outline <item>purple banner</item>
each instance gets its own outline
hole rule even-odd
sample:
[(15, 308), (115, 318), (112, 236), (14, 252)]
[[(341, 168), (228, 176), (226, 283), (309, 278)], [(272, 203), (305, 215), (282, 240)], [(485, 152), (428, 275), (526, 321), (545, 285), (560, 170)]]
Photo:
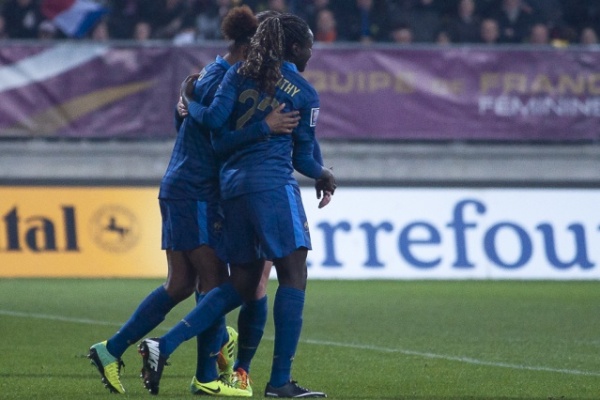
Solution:
[[(320, 138), (370, 140), (486, 140), (513, 141), (575, 141), (600, 139), (600, 53), (581, 49), (515, 50), (477, 48), (439, 48), (413, 49), (385, 47), (323, 47), (315, 48), (305, 76), (321, 94), (321, 111), (317, 130)], [(3, 45), (0, 51), (0, 137), (146, 138), (164, 138), (174, 136), (173, 113), (181, 81), (224, 52), (224, 47), (112, 46), (95, 43), (66, 43), (53, 46)]]

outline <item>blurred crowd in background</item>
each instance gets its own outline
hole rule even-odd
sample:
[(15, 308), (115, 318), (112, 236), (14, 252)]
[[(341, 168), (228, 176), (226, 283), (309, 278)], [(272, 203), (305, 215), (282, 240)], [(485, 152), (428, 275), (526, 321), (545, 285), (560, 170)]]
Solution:
[[(106, 13), (86, 34), (82, 39), (95, 40), (164, 40), (183, 45), (221, 39), (220, 22), (231, 7), (247, 4), (256, 12), (269, 9), (294, 13), (304, 18), (311, 26), (317, 42), (397, 43), (402, 44), (418, 43), (527, 44), (560, 46), (597, 44), (600, 25), (600, 0), (97, 0), (106, 8)], [(68, 39), (68, 35), (61, 31), (44, 12), (44, 3), (53, 0), (1, 0), (0, 39)]]

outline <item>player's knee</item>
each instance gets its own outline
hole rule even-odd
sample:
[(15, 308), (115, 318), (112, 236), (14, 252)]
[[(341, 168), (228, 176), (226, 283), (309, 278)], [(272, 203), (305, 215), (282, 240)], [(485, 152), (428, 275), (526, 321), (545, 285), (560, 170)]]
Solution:
[(201, 293), (206, 293), (226, 282), (227, 276), (225, 275), (201, 275), (198, 280), (197, 291)]
[(305, 266), (296, 266), (292, 268), (280, 268), (277, 270), (278, 274), (277, 273), (278, 281), (279, 285), (284, 286), (292, 287), (301, 290), (305, 290), (307, 281), (307, 272)]
[(297, 250), (285, 257), (274, 261), (275, 269), (276, 267), (278, 281), (280, 285), (292, 287), (301, 290), (305, 290), (307, 279), (306, 253), (308, 252), (303, 248)]
[(268, 283), (268, 279), (264, 280), (261, 280), (261, 281), (255, 291), (253, 300), (258, 300), (266, 296), (267, 285)]
[(181, 302), (189, 297), (194, 293), (195, 289), (195, 282), (189, 282), (173, 280), (168, 280), (164, 285), (165, 289), (171, 298), (177, 303)]

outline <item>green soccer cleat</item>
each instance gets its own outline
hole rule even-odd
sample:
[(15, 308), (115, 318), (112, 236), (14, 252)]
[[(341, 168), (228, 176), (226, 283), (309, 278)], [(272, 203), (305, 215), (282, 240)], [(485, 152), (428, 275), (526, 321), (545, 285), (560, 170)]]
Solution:
[(122, 360), (116, 358), (109, 353), (106, 346), (107, 340), (99, 343), (95, 344), (90, 347), (88, 357), (91, 361), (92, 365), (95, 365), (101, 376), (104, 386), (114, 393), (124, 394), (125, 390), (120, 381), (120, 371), (124, 364)]
[(226, 397), (252, 397), (252, 391), (234, 387), (229, 382), (219, 379), (206, 383), (201, 383), (194, 377), (191, 382), (190, 389), (191, 393), (195, 395), (206, 395)]
[(227, 326), (226, 328), (229, 336), (229, 340), (224, 344), (220, 350), (217, 360), (218, 372), (222, 380), (227, 382), (231, 382), (231, 378), (233, 374), (233, 367), (235, 360), (235, 349), (238, 339), (238, 334), (234, 328)]
[(252, 393), (251, 380), (245, 370), (239, 367), (233, 374), (231, 380), (231, 385), (239, 389), (245, 390), (249, 392), (252, 397)]

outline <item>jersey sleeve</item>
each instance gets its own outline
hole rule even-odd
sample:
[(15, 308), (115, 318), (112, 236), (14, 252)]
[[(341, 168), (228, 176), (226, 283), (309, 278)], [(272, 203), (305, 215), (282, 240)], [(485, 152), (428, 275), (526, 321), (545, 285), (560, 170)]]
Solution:
[(178, 132), (182, 124), (183, 124), (184, 118), (180, 116), (177, 110), (177, 106), (176, 105), (174, 112), (174, 122), (176, 131)]
[(322, 166), (324, 165), (323, 161), (322, 154), (319, 143), (316, 138), (316, 136), (315, 135), (313, 146), (313, 156), (314, 160)]
[(189, 115), (196, 121), (212, 130), (223, 127), (233, 110), (237, 93), (237, 82), (239, 76), (235, 68), (230, 68), (223, 79), (215, 95), (214, 99), (209, 107), (204, 106), (195, 100), (190, 102), (188, 108)]
[(319, 99), (317, 93), (313, 91), (310, 101), (307, 101), (304, 106), (300, 109), (300, 122), (293, 134), (294, 144), (293, 148), (292, 161), (294, 168), (300, 173), (310, 178), (317, 179), (322, 175), (322, 160), (319, 147), (317, 156), (320, 160), (315, 160), (315, 145), (317, 145), (315, 137), (315, 131), (317, 119), (319, 111)]
[(229, 130), (226, 125), (221, 128), (211, 132), (211, 140), (214, 150), (219, 157), (225, 157), (232, 153), (236, 150), (248, 144), (262, 140), (266, 140), (270, 133), (270, 129), (267, 123), (263, 120), (249, 125), (239, 130), (233, 131)]

